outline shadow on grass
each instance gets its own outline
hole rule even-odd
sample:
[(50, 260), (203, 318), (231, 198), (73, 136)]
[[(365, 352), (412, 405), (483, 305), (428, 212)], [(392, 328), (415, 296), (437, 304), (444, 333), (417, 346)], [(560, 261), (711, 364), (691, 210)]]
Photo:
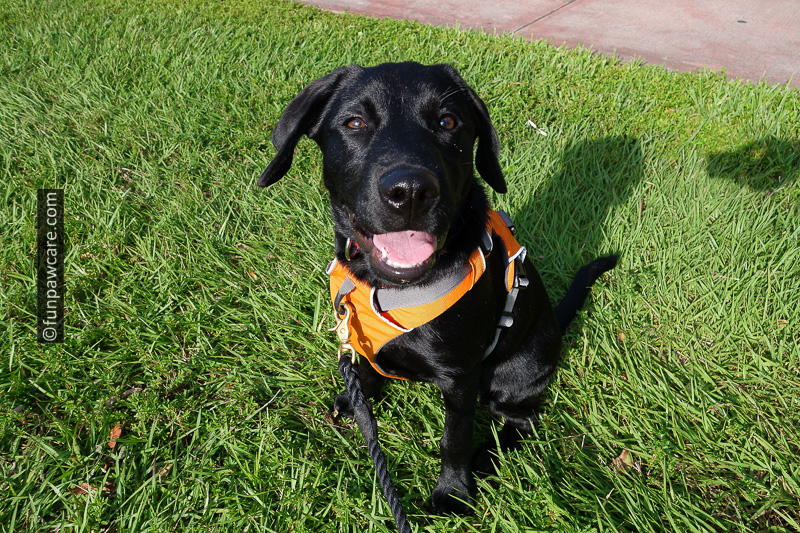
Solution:
[[(556, 172), (541, 190), (537, 190), (529, 203), (521, 208), (518, 215), (524, 221), (520, 228), (520, 239), (527, 245), (535, 263), (541, 264), (546, 284), (559, 286), (549, 294), (555, 306), (580, 267), (597, 257), (621, 252), (610, 247), (607, 226), (612, 212), (619, 206), (625, 204), (644, 177), (645, 156), (641, 140), (624, 134), (590, 139), (584, 138), (572, 140), (563, 150), (556, 165)], [(610, 489), (607, 480), (597, 477), (597, 468), (582, 469), (580, 465), (564, 462), (556, 455), (546, 457), (547, 472), (553, 483), (555, 504), (590, 524), (596, 502), (581, 502), (575, 498), (575, 493), (594, 494), (602, 500)], [(619, 527), (624, 527), (626, 518), (612, 514), (606, 518)], [(581, 462), (596, 464), (598, 451), (583, 458)], [(537, 261), (542, 249), (553, 255)], [(573, 331), (581, 329), (579, 316), (572, 326)], [(550, 403), (555, 392), (551, 389), (545, 402)], [(583, 308), (591, 310), (591, 296)], [(563, 360), (561, 365), (570, 365), (569, 360)]]
[(782, 139), (774, 137), (765, 138), (750, 142), (734, 150), (711, 153), (706, 156), (706, 163), (709, 176), (719, 178), (732, 179), (742, 186), (746, 186), (753, 190), (772, 190), (796, 180), (800, 172), (800, 141)]
[[(644, 163), (643, 151), (639, 139), (627, 136), (607, 136), (594, 139), (580, 139), (572, 141), (562, 152), (557, 172), (541, 191), (536, 191), (531, 202), (521, 208), (519, 214), (522, 221), (520, 239), (529, 246), (529, 252), (535, 259), (541, 250), (548, 249), (557, 256), (545, 259), (543, 268), (560, 268), (558, 285), (567, 286), (580, 266), (601, 255), (620, 252), (608, 248), (605, 225), (609, 214), (617, 206), (625, 202), (642, 179)], [(551, 294), (555, 305), (560, 294)]]

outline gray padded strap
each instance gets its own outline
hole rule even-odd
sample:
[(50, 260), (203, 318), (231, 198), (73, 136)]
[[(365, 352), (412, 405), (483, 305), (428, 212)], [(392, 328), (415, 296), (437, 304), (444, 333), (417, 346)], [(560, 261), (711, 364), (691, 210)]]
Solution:
[(513, 222), (506, 212), (502, 210), (498, 210), (496, 211), (506, 225), (512, 233), (512, 234), (515, 233), (515, 226)]
[(430, 285), (398, 289), (391, 288), (377, 289), (375, 293), (376, 305), (380, 311), (386, 312), (399, 308), (415, 307), (429, 303), (443, 297), (457, 287), (473, 269), (468, 263), (463, 269)]
[(334, 303), (334, 310), (338, 313), (339, 308), (342, 298), (346, 295), (353, 291), (356, 287), (353, 281), (347, 276), (338, 291)]

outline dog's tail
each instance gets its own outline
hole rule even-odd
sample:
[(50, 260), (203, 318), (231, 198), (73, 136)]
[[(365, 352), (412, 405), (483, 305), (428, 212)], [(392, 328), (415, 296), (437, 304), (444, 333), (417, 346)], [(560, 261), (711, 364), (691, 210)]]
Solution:
[(616, 255), (609, 256), (598, 258), (583, 267), (579, 270), (567, 292), (555, 309), (555, 313), (562, 333), (565, 332), (569, 325), (575, 317), (578, 311), (582, 306), (589, 293), (591, 287), (598, 278), (605, 272), (615, 267), (619, 257)]

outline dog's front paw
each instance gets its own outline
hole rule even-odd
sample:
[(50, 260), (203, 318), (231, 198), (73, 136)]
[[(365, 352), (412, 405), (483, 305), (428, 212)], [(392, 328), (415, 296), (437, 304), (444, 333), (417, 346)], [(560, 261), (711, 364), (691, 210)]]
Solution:
[(354, 418), (354, 411), (348, 395), (346, 391), (341, 393), (334, 399), (332, 411), (334, 418), (339, 417), (350, 418)]
[(434, 490), (431, 496), (431, 506), (434, 513), (440, 515), (455, 514), (464, 515), (473, 514), (473, 509), (471, 508), (472, 500), (467, 487), (462, 485), (461, 487), (443, 486), (440, 479), (440, 482)]

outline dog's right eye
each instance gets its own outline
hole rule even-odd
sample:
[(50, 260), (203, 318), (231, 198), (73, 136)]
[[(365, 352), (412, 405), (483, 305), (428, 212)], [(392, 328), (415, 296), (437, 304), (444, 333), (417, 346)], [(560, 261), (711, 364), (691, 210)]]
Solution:
[(456, 122), (455, 118), (450, 115), (443, 115), (440, 119), (439, 125), (442, 129), (447, 130), (452, 130), (456, 126)]
[(346, 122), (346, 126), (351, 129), (364, 129), (367, 125), (365, 121), (359, 117), (355, 117)]

